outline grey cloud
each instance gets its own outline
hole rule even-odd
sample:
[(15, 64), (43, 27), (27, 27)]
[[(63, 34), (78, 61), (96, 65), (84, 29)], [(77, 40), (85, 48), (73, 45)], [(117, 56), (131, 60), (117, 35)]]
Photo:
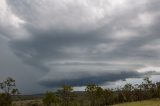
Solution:
[(119, 73), (104, 73), (100, 75), (97, 75), (93, 76), (88, 73), (84, 72), (85, 73), (76, 73), (76, 72), (71, 75), (83, 74), (81, 75), (84, 75), (79, 78), (71, 79), (64, 79), (56, 81), (51, 79), (45, 80), (40, 81), (39, 84), (50, 87), (58, 87), (62, 86), (66, 84), (74, 86), (83, 86), (89, 84), (96, 84), (100, 85), (106, 83), (104, 82), (109, 82), (121, 80), (125, 80), (127, 78), (138, 78), (142, 76), (142, 75), (143, 74), (132, 71), (128, 72), (122, 71)]
[[(103, 85), (104, 83), (109, 85), (110, 83), (108, 82), (115, 82), (121, 80), (125, 81), (126, 79), (131, 78), (141, 78), (147, 75), (151, 76), (154, 75), (160, 75), (160, 73), (158, 73), (155, 71), (151, 71), (143, 73), (136, 72), (131, 70), (126, 71), (114, 70), (109, 70), (111, 71), (102, 72), (92, 75), (94, 74), (90, 75), (92, 74), (85, 72), (76, 72), (68, 73), (70, 77), (71, 78), (64, 78), (60, 80), (52, 79), (53, 78), (45, 79), (45, 78), (40, 80), (39, 83), (39, 84), (50, 88), (55, 87), (60, 87), (67, 84), (68, 85), (81, 87), (79, 86), (85, 86), (89, 84), (92, 84)], [(78, 78), (72, 78), (76, 75), (81, 76)], [(116, 72), (117, 71), (119, 72)], [(115, 72), (117, 73), (114, 73)]]
[[(139, 77), (138, 69), (152, 65), (156, 65), (160, 62), (159, 51), (158, 49), (152, 50), (144, 49), (146, 45), (153, 45), (154, 41), (160, 40), (159, 31), (159, 18), (160, 14), (158, 12), (160, 4), (158, 0), (153, 1), (143, 0), (141, 2), (129, 0), (126, 5), (118, 4), (114, 7), (110, 4), (111, 0), (104, 0), (100, 1), (96, 0), (93, 1), (89, 0), (84, 1), (78, 0), (77, 2), (73, 1), (67, 2), (63, 0), (33, 0), (7, 0), (8, 6), (10, 7), (12, 14), (16, 15), (20, 19), (25, 22), (17, 30), (19, 35), (23, 34), (27, 36), (26, 38), (18, 39), (10, 38), (9, 44), (13, 52), (26, 64), (28, 64), (40, 70), (43, 70), (44, 76), (36, 80), (40, 80), (45, 77), (45, 81), (40, 82), (40, 84), (50, 86), (63, 84), (66, 79), (60, 79), (57, 81), (48, 80), (57, 74), (60, 78), (66, 74), (70, 76), (75, 72), (82, 74), (76, 74), (77, 79), (73, 80), (67, 80), (67, 83), (74, 85), (81, 85), (94, 82), (97, 83), (103, 83), (107, 81), (114, 81), (131, 77)], [(104, 75), (92, 76), (91, 74), (101, 70), (105, 70)], [(3, 35), (8, 35), (9, 28), (4, 31), (0, 26), (0, 30)], [(115, 73), (111, 74), (109, 70), (115, 69)], [(125, 70), (129, 70), (124, 75), (122, 74)], [(13, 30), (13, 34), (17, 35)], [(160, 43), (155, 44), (160, 46)], [(66, 62), (68, 61), (74, 61), (72, 62)], [(81, 72), (83, 68), (84, 72)], [(84, 79), (83, 75), (86, 75)]]

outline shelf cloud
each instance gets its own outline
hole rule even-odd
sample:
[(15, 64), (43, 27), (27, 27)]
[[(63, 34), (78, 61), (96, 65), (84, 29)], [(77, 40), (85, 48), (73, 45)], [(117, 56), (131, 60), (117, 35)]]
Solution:
[[(140, 78), (142, 73), (138, 70), (145, 69), (147, 70), (142, 72), (151, 71), (159, 71), (160, 55), (159, 56), (160, 50), (160, 20), (159, 22), (160, 14), (160, 1), (158, 0), (150, 1), (152, 0), (117, 0), (59, 0), (0, 0), (0, 38), (4, 46), (0, 46), (0, 50), (8, 50), (13, 54), (0, 54), (0, 58), (2, 57), (6, 59), (13, 57), (12, 61), (16, 58), (22, 64), (31, 68), (30, 70), (26, 69), (23, 72), (29, 75), (25, 78), (30, 78), (29, 73), (31, 73), (36, 76), (30, 79), (36, 79), (35, 83), (37, 86), (56, 87), (66, 83), (75, 86), (83, 86), (87, 83), (94, 83), (101, 84), (113, 81), (124, 80), (127, 78)], [(24, 70), (17, 65), (16, 66), (15, 70)], [(3, 76), (4, 71), (0, 68), (1, 76)], [(149, 68), (149, 70), (146, 67), (152, 67), (153, 69)], [(2, 59), (0, 63), (3, 63)], [(8, 73), (12, 73), (10, 70)]]

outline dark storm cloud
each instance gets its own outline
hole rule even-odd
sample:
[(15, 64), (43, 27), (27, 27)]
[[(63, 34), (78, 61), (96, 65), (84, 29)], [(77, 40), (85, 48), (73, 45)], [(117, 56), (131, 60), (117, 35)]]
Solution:
[[(127, 78), (138, 78), (142, 76), (144, 74), (136, 72), (133, 71), (129, 72), (122, 71), (119, 73), (104, 73), (100, 75), (95, 76), (91, 76), (89, 73), (83, 72), (85, 73), (79, 73), (82, 74), (84, 75), (80, 78), (74, 79), (57, 80), (59, 81), (51, 80), (45, 80), (38, 82), (42, 85), (49, 87), (59, 87), (65, 85), (65, 84), (73, 86), (83, 86), (89, 84), (96, 84), (100, 85), (106, 83), (104, 82), (109, 82), (121, 80), (125, 80)], [(74, 73), (74, 75), (78, 74), (78, 73)]]
[(123, 71), (117, 70), (117, 73), (114, 73), (115, 70), (114, 69), (112, 74), (110, 70), (109, 72), (111, 73), (103, 73), (103, 72), (96, 75), (91, 75), (90, 73), (84, 72), (72, 72), (71, 76), (72, 75), (82, 75), (81, 77), (73, 79), (72, 78), (70, 79), (55, 80), (49, 79), (44, 79), (40, 81), (39, 82), (40, 85), (43, 85), (51, 88), (54, 87), (60, 87), (67, 84), (68, 85), (74, 86), (78, 86), (78, 87), (90, 84), (93, 84), (102, 85), (107, 82), (109, 85), (109, 82), (113, 82), (121, 80), (124, 81), (128, 78), (139, 78), (143, 77), (147, 75), (160, 75), (160, 73), (158, 73), (154, 71), (150, 71), (145, 73), (141, 73), (133, 71), (129, 70), (131, 71)]
[[(31, 38), (24, 41), (14, 41), (9, 43), (17, 55), (18, 56), (20, 56), (24, 62), (28, 62), (27, 63), (37, 67), (42, 68), (43, 65), (45, 61), (49, 61), (53, 59), (54, 61), (59, 60), (66, 60), (71, 59), (69, 60), (75, 59), (79, 59), (83, 56), (86, 57), (90, 55), (90, 52), (87, 52), (97, 44), (100, 42), (107, 42), (107, 40), (101, 39), (103, 38), (98, 38), (94, 33), (80, 34), (69, 32), (58, 33), (54, 32), (51, 31), (50, 33), (49, 31), (45, 33), (43, 32), (34, 37)], [(80, 52), (81, 53), (73, 53), (77, 51), (71, 48), (77, 48), (82, 50), (85, 49), (86, 51), (86, 53), (85, 54)], [(67, 52), (64, 50), (68, 48), (68, 47), (72, 49), (71, 50)], [(108, 39), (108, 42), (112, 42), (110, 41)], [(45, 66), (44, 67), (45, 69)]]
[[(40, 77), (39, 80), (40, 84), (48, 86), (59, 85), (63, 84), (65, 80), (68, 84), (75, 85), (83, 85), (87, 83), (94, 83), (101, 84), (108, 81), (115, 81), (132, 77), (140, 77), (139, 69), (152, 66), (157, 68), (160, 58), (159, 54), (160, 52), (160, 42), (159, 17), (160, 19), (159, 7), (160, 1), (156, 0), (155, 1), (143, 0), (140, 1), (124, 0), (115, 1), (117, 0), (87, 0), (83, 1), (79, 0), (75, 1), (55, 0), (5, 0), (10, 10), (5, 17), (12, 17), (0, 24), (0, 33), (7, 37), (9, 40), (9, 44), (13, 52), (25, 63), (37, 68), (39, 70), (43, 70), (44, 76)], [(73, 73), (78, 72), (74, 76), (78, 79), (72, 78)], [(104, 70), (102, 75), (98, 73)], [(5, 22), (7, 25), (1, 25)], [(6, 27), (9, 23), (10, 27)], [(111, 73), (113, 69), (115, 73)], [(12, 25), (7, 21), (12, 22)]]

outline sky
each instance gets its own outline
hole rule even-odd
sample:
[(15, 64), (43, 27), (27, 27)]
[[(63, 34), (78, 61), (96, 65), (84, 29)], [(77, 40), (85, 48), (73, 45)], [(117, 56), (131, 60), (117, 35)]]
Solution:
[(158, 81), (160, 80), (158, 76), (160, 71), (160, 0), (0, 0), (0, 80), (3, 80), (8, 77), (13, 77), (16, 81), (17, 85), (21, 92), (25, 94), (40, 93), (48, 90), (55, 89), (65, 84), (68, 84), (74, 86), (78, 89), (83, 88), (86, 84), (95, 83), (102, 86), (115, 86), (117, 83), (122, 84), (127, 81), (132, 83), (141, 81), (140, 79), (149, 74), (153, 80)]

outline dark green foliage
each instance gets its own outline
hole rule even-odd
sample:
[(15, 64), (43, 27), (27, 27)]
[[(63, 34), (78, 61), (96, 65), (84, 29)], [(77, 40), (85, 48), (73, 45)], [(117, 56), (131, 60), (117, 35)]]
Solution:
[(59, 90), (58, 91), (60, 98), (61, 98), (62, 106), (71, 106), (73, 101), (74, 101), (75, 96), (76, 96), (74, 92), (73, 91), (73, 87), (68, 85), (64, 85), (66, 86), (61, 86), (63, 87)]
[(16, 87), (15, 80), (9, 77), (9, 79), (8, 77), (5, 81), (1, 82), (0, 83), (0, 88), (2, 92), (0, 94), (0, 106), (11, 106), (12, 102), (12, 95), (18, 95), (19, 93), (17, 88)]
[(8, 95), (4, 93), (1, 93), (0, 96), (0, 106), (10, 106), (12, 101), (11, 96)]
[[(77, 94), (73, 92), (73, 88), (70, 86), (64, 86), (59, 90), (58, 91), (57, 95), (56, 95), (51, 92), (47, 92), (46, 96), (45, 96), (48, 101), (49, 104), (45, 104), (48, 106), (49, 106), (52, 104), (54, 106), (90, 106), (109, 106), (114, 104), (126, 102), (139, 101), (147, 99), (156, 98), (160, 97), (160, 82), (158, 82), (155, 84), (147, 77), (145, 77), (143, 82), (142, 83), (138, 85), (137, 83), (136, 85), (128, 84), (124, 85), (122, 88), (114, 89), (116, 90), (108, 89), (104, 89), (94, 84), (87, 85), (85, 90), (86, 91), (81, 94), (74, 95)], [(56, 103), (53, 98), (60, 98), (56, 105), (52, 103)], [(43, 99), (43, 102), (45, 102), (45, 99)]]
[[(104, 101), (103, 102), (104, 106), (107, 106), (111, 104), (114, 104), (116, 99), (116, 95), (113, 95), (113, 91), (109, 89), (104, 89), (103, 93), (104, 91), (103, 98), (104, 96)], [(115, 99), (115, 100), (114, 101), (114, 99)]]
[[(90, 102), (90, 106), (95, 106), (96, 104), (96, 99), (98, 94), (97, 91), (97, 86), (94, 84), (90, 84), (92, 85), (87, 85), (86, 89), (85, 90), (87, 94), (88, 98), (89, 96)], [(97, 94), (96, 95), (96, 93), (97, 93)]]
[(110, 104), (114, 104), (113, 103), (112, 97), (113, 98), (112, 92), (113, 94), (112, 90), (107, 89), (103, 89), (100, 87), (94, 84), (90, 84), (92, 85), (88, 85), (85, 90), (88, 97), (90, 101), (90, 106), (105, 106), (106, 104), (106, 106)]
[(29, 106), (39, 106), (38, 103), (34, 103)]
[(51, 106), (52, 104), (52, 106), (56, 106), (59, 102), (60, 101), (56, 94), (52, 92), (49, 92), (47, 91), (44, 98), (43, 99), (43, 104), (47, 106)]
[[(44, 106), (109, 106), (115, 104), (126, 102), (139, 101), (154, 98), (160, 98), (160, 82), (154, 83), (147, 77), (145, 77), (143, 82), (140, 84), (133, 85), (131, 84), (127, 84), (120, 88), (116, 89), (104, 89), (97, 85), (93, 84), (87, 85), (85, 91), (86, 92), (75, 92), (73, 91), (73, 87), (68, 85), (62, 86), (62, 88), (57, 91), (59, 92), (46, 92), (45, 97), (44, 95), (43, 102)], [(16, 89), (15, 82), (16, 81), (11, 78), (7, 78), (6, 81), (4, 81), (0, 83), (0, 87), (2, 92), (0, 94), (0, 106), (11, 106), (12, 102), (12, 95), (16, 95), (18, 94), (18, 90)], [(38, 104), (38, 102), (36, 103), (29, 103), (28, 106), (42, 106), (42, 104)]]
[(157, 97), (159, 97), (160, 99), (160, 82), (158, 82), (156, 83), (157, 91)]

